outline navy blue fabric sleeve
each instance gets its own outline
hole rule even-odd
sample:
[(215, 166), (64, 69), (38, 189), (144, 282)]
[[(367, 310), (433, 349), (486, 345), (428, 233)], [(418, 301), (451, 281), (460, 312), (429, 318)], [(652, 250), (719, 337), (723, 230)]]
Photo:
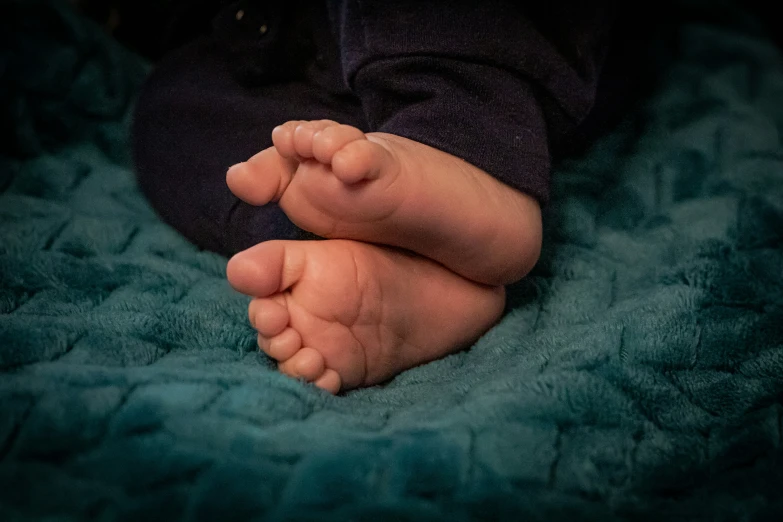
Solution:
[(360, 99), (371, 129), (400, 135), (432, 146), (462, 158), (513, 187), (546, 203), (549, 196), (550, 149), (569, 136), (589, 114), (594, 102), (612, 19), (612, 8), (604, 2), (553, 1), (530, 3), (497, 0), (448, 2), (433, 0), (344, 0), (332, 2), (330, 14), (338, 40), (345, 82)]

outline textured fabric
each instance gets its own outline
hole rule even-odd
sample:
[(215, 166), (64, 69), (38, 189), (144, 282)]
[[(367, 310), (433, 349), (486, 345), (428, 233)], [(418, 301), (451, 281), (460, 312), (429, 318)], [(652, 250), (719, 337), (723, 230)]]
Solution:
[(620, 129), (556, 173), (543, 259), (529, 278), (510, 290), (509, 314), (470, 350), (403, 373), (389, 384), (333, 397), (278, 374), (269, 360), (258, 354), (245, 316), (247, 300), (230, 290), (224, 279), (225, 258), (194, 248), (155, 216), (136, 187), (127, 156), (127, 109), (147, 68), (106, 41), (100, 31), (47, 4), (22, 2), (0, 16), (0, 35), (7, 41), (0, 58), (0, 109), (4, 135), (0, 155), (0, 520), (81, 520), (778, 520), (783, 516), (781, 430), (783, 383), (783, 104), (783, 64), (780, 53), (750, 26), (739, 30), (743, 15), (713, 2), (696, 13), (721, 14), (721, 24), (678, 24), (670, 46), (659, 40), (662, 85)]
[(379, 1), (345, 0), (330, 2), (339, 39), (339, 52), (346, 82), (360, 99), (371, 129), (407, 137), (465, 159), (509, 185), (546, 203), (549, 198), (550, 144), (556, 146), (572, 135), (593, 108), (614, 14), (605, 1), (576, 2), (565, 0), (542, 2), (495, 0), (480, 1), (398, 0)]
[[(224, 181), (227, 168), (271, 145), (271, 129), (288, 120), (332, 119), (369, 131), (387, 132), (413, 139), (462, 158), (544, 203), (549, 199), (550, 145), (556, 150), (582, 130), (585, 137), (595, 137), (594, 126), (580, 127), (593, 109), (607, 45), (612, 16), (602, 1), (588, 8), (559, 0), (548, 6), (516, 7), (512, 1), (496, 0), (486, 3), (429, 1), (358, 2), (352, 1), (312, 2), (297, 0), (285, 3), (244, 0), (233, 2), (185, 2), (172, 19), (172, 42), (192, 39), (158, 62), (138, 101), (133, 132), (134, 158), (142, 190), (161, 217), (198, 246), (229, 256), (263, 240), (307, 237), (273, 204), (256, 208), (243, 203), (230, 193)], [(605, 118), (623, 106), (612, 92), (611, 106), (600, 105), (597, 118)], [(638, 69), (637, 61), (617, 52), (616, 69)], [(623, 84), (613, 80), (605, 89), (623, 90)], [(621, 49), (634, 39), (623, 38)]]
[[(241, 20), (236, 20), (238, 6), (231, 4), (212, 18), (212, 31), (172, 52), (158, 63), (143, 87), (133, 118), (132, 146), (135, 167), (141, 189), (161, 217), (196, 245), (224, 255), (230, 255), (268, 239), (300, 239), (311, 236), (293, 224), (275, 203), (258, 208), (242, 202), (230, 192), (225, 182), (225, 173), (229, 167), (272, 145), (271, 132), (275, 126), (292, 119), (332, 119), (368, 130), (358, 101), (349, 96), (342, 84), (336, 58), (319, 65), (315, 59), (296, 59), (302, 52), (294, 43), (300, 40), (292, 33), (309, 33), (292, 27), (291, 17), (278, 12), (273, 16), (247, 5)], [(267, 28), (265, 35), (258, 34), (260, 25)]]

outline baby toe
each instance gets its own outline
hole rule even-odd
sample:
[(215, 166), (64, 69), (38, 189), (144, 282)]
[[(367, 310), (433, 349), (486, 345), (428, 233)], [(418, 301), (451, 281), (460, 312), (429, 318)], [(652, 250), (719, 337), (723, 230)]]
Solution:
[(280, 155), (287, 158), (298, 158), (298, 156), (294, 142), (294, 134), (297, 127), (301, 124), (307, 122), (294, 120), (295, 121), (290, 121), (274, 128), (272, 132), (272, 140), (275, 147)]
[(294, 329), (289, 327), (273, 337), (266, 337), (259, 334), (258, 339), (259, 348), (270, 357), (280, 362), (283, 362), (289, 359), (299, 351), (302, 346), (302, 342), (300, 334)]
[(335, 394), (339, 393), (342, 384), (342, 380), (339, 374), (334, 369), (326, 369), (323, 374), (319, 378), (315, 380), (313, 384), (318, 387), (321, 388), (330, 393)]
[(287, 309), (283, 304), (272, 298), (258, 298), (252, 300), (248, 307), (248, 316), (252, 326), (263, 336), (270, 338), (279, 334), (285, 330), (288, 324), (290, 317)]
[(271, 147), (256, 154), (246, 162), (236, 164), (229, 168), (226, 174), (226, 182), (232, 193), (242, 200), (252, 205), (264, 205), (279, 198), (287, 187), (298, 165), (296, 161), (281, 156), (275, 147)]
[(332, 160), (335, 153), (353, 141), (364, 139), (365, 137), (364, 133), (357, 128), (347, 125), (335, 125), (322, 129), (313, 136), (313, 143), (312, 147), (313, 155), (319, 162), (329, 164)]
[(325, 362), (323, 357), (319, 352), (312, 348), (304, 347), (287, 360), (279, 364), (278, 367), (281, 372), (292, 377), (305, 379), (310, 382), (314, 381), (323, 375), (325, 369)]
[(386, 165), (389, 154), (384, 147), (368, 140), (357, 140), (348, 144), (335, 153), (332, 159), (332, 171), (343, 183), (350, 184), (365, 180), (375, 179)]
[(294, 130), (293, 139), (294, 145), (296, 152), (301, 158), (313, 158), (313, 139), (316, 133), (324, 129), (339, 124), (330, 120), (318, 120), (299, 124)]

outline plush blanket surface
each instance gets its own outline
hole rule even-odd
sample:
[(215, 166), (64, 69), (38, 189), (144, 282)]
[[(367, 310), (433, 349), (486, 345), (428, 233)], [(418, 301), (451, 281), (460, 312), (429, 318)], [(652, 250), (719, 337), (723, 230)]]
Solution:
[(504, 319), (469, 350), (405, 372), (388, 384), (333, 397), (277, 373), (270, 361), (255, 350), (253, 332), (246, 322), (246, 298), (231, 291), (224, 278), (225, 259), (193, 247), (155, 217), (136, 187), (128, 158), (127, 127), (134, 96), (150, 68), (59, 3), (25, 1), (0, 6), (0, 276), (0, 519), (5, 520), (595, 520), (768, 520), (783, 516), (781, 430), (783, 367), (783, 62), (780, 53), (742, 12), (710, 3), (710, 21), (691, 15), (657, 43), (661, 81), (653, 95), (583, 157), (558, 168), (542, 260), (528, 279), (510, 289), (509, 310)]

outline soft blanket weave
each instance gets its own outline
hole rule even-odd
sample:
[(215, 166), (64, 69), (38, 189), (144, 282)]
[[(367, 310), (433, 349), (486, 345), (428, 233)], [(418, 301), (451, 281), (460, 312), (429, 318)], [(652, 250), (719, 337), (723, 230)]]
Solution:
[(511, 289), (508, 315), (468, 351), (406, 372), (388, 384), (333, 397), (279, 374), (257, 350), (245, 313), (247, 299), (233, 292), (224, 280), (225, 259), (193, 247), (155, 217), (136, 188), (129, 161), (126, 133), (130, 106), (148, 67), (59, 3), (22, 1), (0, 6), (0, 264), (0, 519), (66, 520), (669, 520), (768, 520), (783, 516), (781, 434), (783, 371), (783, 63), (780, 54), (743, 13), (714, 2), (685, 16), (655, 45), (661, 83), (648, 100), (582, 158), (558, 168), (542, 260), (531, 276)]

